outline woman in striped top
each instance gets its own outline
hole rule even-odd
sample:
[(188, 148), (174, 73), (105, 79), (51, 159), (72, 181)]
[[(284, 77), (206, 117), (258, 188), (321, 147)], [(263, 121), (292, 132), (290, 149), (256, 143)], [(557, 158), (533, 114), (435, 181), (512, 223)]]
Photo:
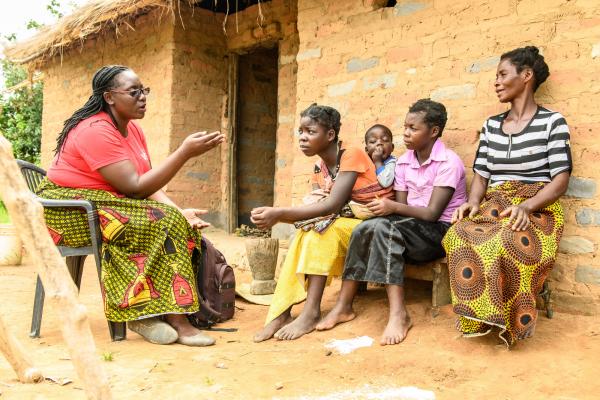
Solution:
[(527, 46), (503, 54), (497, 69), (495, 89), (500, 102), (511, 104), (510, 110), (490, 118), (484, 123), (473, 169), (475, 173), (468, 201), (456, 210), (453, 217), (453, 226), (442, 241), (448, 257), (454, 311), (460, 316), (456, 327), (466, 335), (480, 335), (490, 332), (495, 325), (500, 328), (500, 337), (508, 344), (533, 335), (537, 315), (535, 299), (554, 263), (564, 223), (562, 209), (558, 200), (566, 191), (572, 166), (569, 142), (569, 130), (563, 115), (535, 104), (534, 93), (549, 75), (548, 67), (536, 46)]

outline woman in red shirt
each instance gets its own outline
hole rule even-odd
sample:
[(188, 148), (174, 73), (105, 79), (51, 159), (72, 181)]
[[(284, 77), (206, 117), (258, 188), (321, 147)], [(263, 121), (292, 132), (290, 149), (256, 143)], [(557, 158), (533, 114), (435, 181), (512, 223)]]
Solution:
[[(224, 136), (218, 132), (208, 133), (200, 132), (189, 135), (175, 152), (156, 168), (152, 168), (144, 135), (139, 125), (132, 120), (144, 118), (149, 90), (132, 70), (123, 66), (104, 66), (96, 72), (92, 81), (92, 94), (84, 106), (67, 119), (57, 141), (54, 160), (38, 190), (39, 197), (51, 199), (86, 199), (94, 202), (97, 206), (103, 239), (101, 287), (107, 319), (116, 322), (128, 321), (129, 328), (154, 343), (167, 344), (175, 342), (195, 346), (213, 345), (214, 339), (205, 335), (190, 324), (185, 315), (199, 310), (195, 276), (196, 266), (192, 261), (193, 250), (200, 247), (200, 229), (209, 225), (199, 218), (206, 210), (180, 209), (162, 190), (189, 158), (203, 154), (223, 142)], [(89, 232), (85, 218), (80, 213), (66, 210), (47, 209), (44, 213), (56, 243), (74, 247), (89, 245)]]

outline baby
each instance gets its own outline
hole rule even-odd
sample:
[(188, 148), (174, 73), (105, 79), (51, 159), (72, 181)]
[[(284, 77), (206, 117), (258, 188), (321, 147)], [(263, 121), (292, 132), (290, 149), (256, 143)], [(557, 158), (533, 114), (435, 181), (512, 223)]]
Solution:
[(387, 127), (377, 123), (367, 130), (365, 137), (365, 150), (376, 166), (377, 179), (380, 185), (385, 188), (391, 186), (394, 182), (394, 177), (396, 161), (396, 157), (391, 154), (394, 149), (393, 139), (391, 130)]

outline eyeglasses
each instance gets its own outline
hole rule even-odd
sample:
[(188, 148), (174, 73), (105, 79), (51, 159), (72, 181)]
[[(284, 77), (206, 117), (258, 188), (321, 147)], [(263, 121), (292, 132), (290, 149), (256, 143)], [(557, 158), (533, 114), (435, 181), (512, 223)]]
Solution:
[(141, 88), (126, 90), (110, 90), (111, 92), (122, 93), (126, 93), (130, 95), (131, 97), (138, 98), (140, 97), (142, 93), (146, 96), (148, 96), (150, 92), (150, 88), (148, 87), (144, 87), (146, 88)]

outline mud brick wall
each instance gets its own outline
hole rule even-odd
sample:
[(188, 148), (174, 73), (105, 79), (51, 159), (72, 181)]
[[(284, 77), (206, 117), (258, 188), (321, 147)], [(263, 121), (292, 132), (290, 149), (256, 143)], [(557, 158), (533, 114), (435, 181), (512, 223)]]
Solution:
[[(299, 38), (296, 115), (313, 101), (335, 106), (342, 114), (341, 139), (348, 144), (362, 146), (364, 132), (373, 123), (384, 123), (395, 133), (396, 155), (404, 151), (401, 138), (404, 116), (409, 105), (419, 98), (430, 97), (445, 104), (449, 113), (449, 121), (442, 139), (462, 157), (472, 178), (471, 166), (477, 144), (477, 131), (487, 116), (507, 110), (506, 106), (498, 103), (493, 88), (496, 65), (502, 52), (532, 43), (541, 48), (552, 71), (549, 81), (542, 86), (536, 96), (539, 103), (564, 114), (571, 128), (574, 169), (567, 195), (562, 201), (567, 219), (557, 263), (550, 277), (556, 308), (563, 311), (591, 314), (600, 314), (600, 169), (595, 166), (600, 158), (600, 113), (594, 105), (599, 101), (600, 79), (597, 72), (600, 65), (600, 3), (592, 0), (575, 1), (497, 0), (490, 1), (398, 0), (396, 7), (381, 7), (387, 1), (369, 0), (351, 0), (335, 2), (322, 0), (298, 0), (298, 24)], [(292, 168), (293, 202), (299, 203), (308, 185), (312, 161), (296, 151)]]
[[(261, 5), (250, 7), (226, 19), (223, 15), (196, 8), (182, 7), (183, 24), (176, 23), (174, 28), (171, 129), (171, 151), (175, 150), (187, 134), (201, 130), (219, 130), (226, 131), (230, 123), (227, 119), (228, 87), (228, 58), (232, 53), (243, 54), (258, 48), (277, 46), (279, 50), (277, 107), (269, 118), (276, 119), (277, 132), (275, 170), (275, 202), (291, 201), (290, 187), (286, 185), (286, 174), (290, 174), (287, 161), (291, 159), (290, 149), (293, 144), (293, 119), (288, 117), (295, 109), (295, 55), (297, 51), (296, 11), (295, 2), (288, 0), (275, 0)], [(216, 150), (189, 161), (168, 186), (168, 192), (181, 205), (209, 209), (207, 220), (219, 227), (227, 225), (228, 186), (229, 178), (227, 164), (231, 150), (228, 142)], [(259, 184), (254, 190), (261, 191)]]
[[(192, 11), (189, 7), (182, 7), (181, 21), (174, 26), (173, 51), (173, 82), (170, 94), (172, 103), (171, 116), (171, 126), (167, 133), (171, 138), (169, 152), (174, 151), (189, 134), (199, 131), (211, 132), (222, 128), (222, 119), (226, 111), (224, 102), (227, 96), (227, 55), (226, 42), (221, 25), (222, 21), (211, 12), (197, 8)], [(218, 226), (224, 225), (227, 207), (221, 190), (223, 173), (227, 168), (227, 158), (226, 147), (222, 146), (193, 159), (189, 160), (167, 187), (167, 192), (183, 207), (203, 208), (209, 210), (206, 220)]]
[(172, 46), (173, 25), (169, 23), (157, 24), (161, 14), (152, 12), (137, 19), (133, 23), (134, 31), (128, 31), (127, 40), (115, 36), (114, 32), (108, 32), (96, 38), (85, 41), (81, 47), (77, 46), (60, 57), (56, 57), (43, 67), (44, 79), (44, 95), (42, 129), (42, 167), (48, 168), (52, 160), (58, 134), (62, 129), (64, 121), (86, 102), (92, 92), (91, 83), (93, 74), (103, 65), (112, 64), (121, 64), (131, 67), (138, 75), (144, 85), (150, 87), (152, 91), (148, 99), (146, 118), (139, 120), (147, 139), (151, 159), (155, 165), (165, 158), (169, 152), (169, 136), (171, 115), (172, 57)]
[[(297, 143), (294, 133), (297, 125), (296, 110), (296, 84), (297, 66), (296, 55), (298, 51), (298, 33), (296, 25), (297, 5), (296, 0), (272, 0), (261, 5), (262, 19), (259, 15), (259, 6), (252, 6), (240, 13), (236, 19), (235, 15), (229, 17), (226, 25), (228, 50), (243, 54), (257, 47), (263, 46), (268, 47), (276, 42), (279, 52), (278, 60), (277, 95), (278, 99), (277, 110), (277, 122), (275, 168), (274, 204), (280, 206), (290, 205), (292, 201), (292, 191), (291, 179), (293, 174), (292, 163), (297, 154)], [(258, 26), (257, 21), (262, 22)]]
[[(297, 13), (296, 2), (291, 0), (275, 0), (261, 5), (262, 19), (257, 6), (250, 7), (226, 20), (223, 15), (184, 5), (174, 21), (170, 15), (155, 10), (133, 21), (135, 31), (125, 30), (118, 36), (109, 31), (96, 38), (87, 39), (82, 45), (65, 52), (62, 57), (56, 57), (42, 67), (45, 76), (42, 147), (42, 165), (47, 168), (52, 160), (52, 150), (64, 120), (90, 96), (92, 75), (102, 64), (126, 64), (138, 73), (144, 84), (152, 88), (146, 116), (140, 123), (147, 137), (151, 157), (154, 165), (158, 164), (177, 148), (188, 134), (202, 130), (226, 130), (228, 126), (227, 115), (228, 88), (227, 75), (228, 54), (244, 53), (254, 48), (278, 45), (278, 106), (274, 117), (277, 121), (277, 138), (275, 182), (275, 204), (291, 203), (291, 187), (288, 181), (291, 171), (292, 149), (294, 145), (293, 126), (296, 103), (296, 54), (298, 46), (298, 35), (295, 22)], [(224, 144), (218, 149), (188, 162), (166, 188), (168, 194), (182, 207), (194, 207), (210, 209), (207, 220), (220, 227), (226, 224), (228, 197), (228, 180), (227, 163), (230, 151), (229, 144)]]
[(256, 207), (273, 205), (277, 116), (277, 97), (278, 49), (263, 49), (241, 56), (239, 61), (238, 126), (237, 132), (238, 138), (237, 162), (238, 224), (250, 224), (250, 211)]

